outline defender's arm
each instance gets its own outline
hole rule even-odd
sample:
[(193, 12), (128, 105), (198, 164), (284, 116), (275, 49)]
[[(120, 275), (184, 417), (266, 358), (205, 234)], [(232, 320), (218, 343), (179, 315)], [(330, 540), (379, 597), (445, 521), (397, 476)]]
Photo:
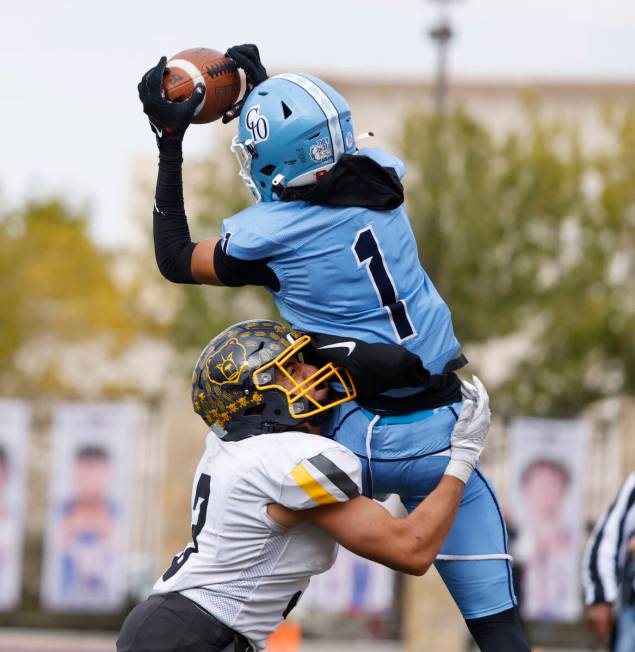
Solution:
[(394, 518), (382, 507), (367, 498), (357, 496), (345, 502), (340, 502), (311, 509), (298, 513), (278, 505), (268, 505), (269, 515), (280, 524), (288, 527), (308, 519), (330, 534), (333, 538), (353, 552), (401, 571), (417, 575), (423, 575), (434, 560), (453, 523), (465, 486), (480, 456), (490, 424), (489, 398), (485, 389), (475, 376), (474, 385), (463, 382), (464, 399), (459, 418), (451, 434), (451, 457), (440, 483), (406, 519)]
[(308, 510), (295, 511), (274, 503), (268, 506), (268, 514), (282, 526), (291, 527), (305, 521), (311, 521), (327, 532), (340, 544), (357, 554), (402, 572), (415, 575), (423, 575), (434, 560), (453, 523), (465, 486), (462, 481), (446, 474), (432, 493), (406, 518), (394, 517), (380, 504), (361, 495), (343, 503), (337, 503)]
[(446, 474), (434, 491), (406, 518), (393, 518), (385, 508), (373, 501), (361, 496), (347, 502), (316, 508), (309, 518), (331, 535), (338, 542), (353, 552), (402, 572), (422, 576), (434, 561), (453, 523), (465, 486), (462, 481)]

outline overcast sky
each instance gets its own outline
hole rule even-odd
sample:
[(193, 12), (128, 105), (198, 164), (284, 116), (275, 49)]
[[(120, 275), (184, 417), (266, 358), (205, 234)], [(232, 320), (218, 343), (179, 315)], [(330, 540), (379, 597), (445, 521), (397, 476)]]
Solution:
[[(204, 46), (222, 50), (235, 43), (252, 42), (259, 44), (264, 63), (274, 69), (379, 76), (395, 74), (430, 77), (434, 70), (434, 52), (425, 34), (437, 18), (438, 6), (428, 0), (326, 0), (311, 2), (241, 0), (237, 2), (142, 0), (0, 0), (0, 200), (14, 207), (26, 196), (56, 192), (91, 206), (93, 234), (105, 245), (126, 242), (129, 169), (134, 158), (154, 156), (155, 146), (137, 98), (136, 86), (141, 75), (164, 54), (169, 55), (189, 47)], [(631, 0), (458, 0), (449, 6), (456, 35), (449, 58), (452, 75), (475, 78), (530, 78), (635, 79), (635, 2)], [(214, 123), (186, 136), (186, 157), (204, 153), (218, 125)]]

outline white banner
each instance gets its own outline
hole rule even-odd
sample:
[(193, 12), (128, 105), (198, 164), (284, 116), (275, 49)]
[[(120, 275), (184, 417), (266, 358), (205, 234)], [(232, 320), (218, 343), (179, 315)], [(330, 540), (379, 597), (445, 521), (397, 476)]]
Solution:
[(55, 415), (52, 447), (53, 453), (49, 505), (45, 543), (42, 600), (45, 607), (56, 610), (113, 611), (121, 608), (126, 596), (127, 554), (131, 497), (130, 493), (135, 434), (140, 415), (136, 407), (128, 403), (69, 403), (60, 405)]
[(327, 572), (313, 577), (299, 604), (300, 617), (306, 614), (310, 618), (310, 610), (318, 610), (327, 613), (347, 615), (359, 614), (378, 615), (387, 615), (394, 603), (394, 594), (395, 572), (381, 565), (360, 557), (340, 546), (335, 564)]
[(509, 514), (518, 531), (518, 539), (513, 551), (515, 562), (522, 568), (520, 606), (523, 617), (528, 620), (563, 622), (576, 621), (582, 614), (580, 564), (583, 543), (583, 511), (582, 506), (587, 449), (590, 438), (590, 427), (583, 420), (563, 420), (528, 418), (517, 418), (511, 424), (511, 471)]
[(21, 583), (22, 549), (26, 500), (26, 455), (30, 424), (30, 410), (26, 402), (17, 400), (8, 400), (0, 399), (0, 611), (7, 611), (16, 607), (19, 602)]

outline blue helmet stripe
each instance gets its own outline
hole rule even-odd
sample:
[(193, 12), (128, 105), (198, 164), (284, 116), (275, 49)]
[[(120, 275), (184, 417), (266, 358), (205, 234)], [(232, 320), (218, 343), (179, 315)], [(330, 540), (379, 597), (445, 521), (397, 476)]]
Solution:
[(337, 161), (345, 152), (344, 140), (338, 112), (334, 104), (325, 92), (316, 84), (312, 81), (300, 75), (292, 73), (287, 73), (274, 76), (274, 78), (283, 79), (296, 84), (309, 93), (323, 111), (326, 117), (333, 147), (334, 161)]

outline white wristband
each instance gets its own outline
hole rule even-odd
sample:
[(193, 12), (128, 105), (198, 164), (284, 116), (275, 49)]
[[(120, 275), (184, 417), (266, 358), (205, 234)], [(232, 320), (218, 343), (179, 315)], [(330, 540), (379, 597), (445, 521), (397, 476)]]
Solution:
[(450, 460), (444, 472), (444, 475), (450, 475), (459, 479), (466, 485), (475, 466), (463, 460), (451, 459)]

